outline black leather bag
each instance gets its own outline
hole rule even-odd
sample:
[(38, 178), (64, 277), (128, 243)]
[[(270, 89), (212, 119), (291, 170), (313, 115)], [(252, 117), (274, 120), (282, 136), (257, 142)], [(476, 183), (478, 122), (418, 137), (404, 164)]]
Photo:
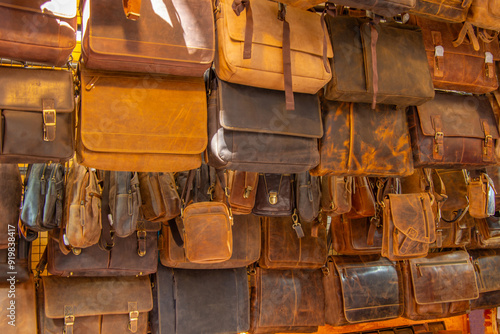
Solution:
[(293, 176), (289, 174), (275, 174), (265, 173), (259, 175), (258, 187), (257, 190), (255, 204), (252, 213), (256, 215), (265, 216), (288, 216), (292, 215), (295, 206), (294, 195)]

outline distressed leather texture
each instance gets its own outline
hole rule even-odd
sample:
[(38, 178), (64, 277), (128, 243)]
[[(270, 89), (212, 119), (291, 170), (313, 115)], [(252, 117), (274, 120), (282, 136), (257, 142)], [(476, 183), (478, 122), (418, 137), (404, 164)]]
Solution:
[(0, 238), (0, 249), (7, 249), (9, 246), (9, 232), (15, 232), (11, 234), (14, 235), (17, 227), (20, 215), (20, 209), (22, 194), (22, 183), (19, 168), (16, 164), (0, 164), (0, 188), (2, 192), (2, 196), (0, 198), (0, 218), (2, 216)]
[(254, 172), (249, 172), (226, 170), (225, 173), (226, 184), (229, 195), (227, 199), (230, 205), (232, 213), (235, 215), (247, 215), (251, 213), (255, 204), (258, 182), (258, 173)]
[(157, 221), (166, 223), (167, 221), (181, 215), (181, 203), (173, 173), (158, 173), (150, 172), (148, 173), (142, 172), (138, 173), (139, 179), (139, 185), (141, 201), (141, 207), (144, 218), (149, 221)]
[(472, 240), (472, 244), (470, 248), (500, 248), (500, 218), (495, 216), (482, 219), (476, 219), (476, 229), (474, 234), (473, 232), (474, 239)]
[(429, 244), (433, 243), (436, 239), (435, 232), (436, 227), (435, 222), (435, 218), (432, 210), (430, 197), (428, 193), (417, 193), (413, 194), (388, 194), (384, 200), (383, 215), (383, 230), (382, 255), (393, 261), (422, 257), (426, 256), (429, 249)]
[(106, 70), (168, 74), (174, 75), (202, 77), (205, 70), (209, 68), (213, 60), (215, 49), (214, 23), (211, 0), (164, 0), (160, 1), (146, 0), (142, 1), (140, 14), (141, 18), (135, 21), (129, 20), (123, 15), (122, 4), (118, 1), (109, 0), (105, 1), (88, 0), (83, 11), (82, 24), (83, 39), (82, 44), (83, 61), (88, 68)]
[(347, 6), (360, 9), (367, 10), (371, 11), (379, 15), (387, 17), (393, 17), (399, 14), (407, 12), (414, 8), (416, 3), (419, 0), (337, 0), (334, 4)]
[(431, 253), (425, 258), (408, 260), (401, 262), (403, 275), (404, 295), (404, 312), (403, 317), (413, 320), (422, 320), (442, 318), (463, 314), (469, 311), (469, 301), (478, 298), (479, 293), (473, 266), (466, 251), (452, 251), (454, 252)]
[(174, 240), (169, 228), (165, 226), (162, 229), (162, 248), (160, 251), (160, 260), (163, 265), (167, 267), (189, 269), (220, 269), (245, 267), (255, 262), (260, 258), (261, 248), (261, 229), (260, 220), (257, 216), (251, 215), (236, 215), (233, 217), (234, 221), (232, 228), (233, 248), (231, 258), (225, 261), (216, 263), (194, 263), (189, 261), (186, 257), (184, 247), (177, 245)]
[[(72, 72), (64, 70), (55, 70), (35, 68), (26, 68), (1, 66), (0, 71), (0, 111), (2, 115), (1, 151), (0, 162), (15, 163), (38, 163), (51, 161), (56, 162), (68, 161), (74, 154), (75, 102)], [(47, 127), (47, 138), (45, 138), (44, 127)], [(44, 122), (44, 109), (46, 118)]]
[(493, 0), (473, 0), (467, 16), (467, 21), (478, 27), (499, 31), (500, 31), (500, 5), (497, 1)]
[(496, 164), (497, 160), (494, 151), (495, 143), (499, 138), (498, 126), (488, 99), (484, 96), (474, 96), (453, 94), (437, 93), (435, 99), (417, 107), (408, 108), (408, 121), (415, 167), (448, 168), (452, 169), (469, 168), (479, 168)]
[(101, 188), (95, 171), (78, 164), (74, 161), (68, 172), (66, 182), (66, 188), (64, 200), (64, 208), (62, 226), (64, 234), (68, 242), (71, 247), (82, 248), (90, 247), (98, 242), (101, 235), (102, 224), (101, 219)]
[[(7, 334), (32, 333), (37, 333), (37, 322), (35, 286), (32, 275), (28, 281), (21, 283), (17, 282), (14, 289), (11, 289), (11, 285), (8, 281), (2, 280), (0, 287), (0, 315), (4, 320), (4, 324), (1, 331)], [(16, 325), (14, 326), (7, 324), (12, 321)], [(15, 291), (13, 296), (11, 290), (16, 290)], [(10, 310), (7, 308), (13, 308), (13, 312)], [(15, 302), (12, 307), (11, 302)], [(12, 298), (8, 298), (10, 294)], [(13, 315), (13, 317), (9, 317), (9, 315)]]
[[(134, 333), (143, 334), (147, 333), (147, 314), (153, 307), (153, 302), (151, 286), (148, 277), (75, 277), (69, 278), (49, 276), (42, 278), (43, 286), (43, 310), (40, 310), (42, 320), (41, 329), (42, 333), (62, 333), (67, 327), (64, 323), (64, 319), (70, 312), (74, 317), (74, 332), (79, 334), (79, 325), (86, 329), (84, 333), (95, 334), (108, 333), (112, 334), (125, 333)], [(136, 331), (131, 331), (128, 327), (130, 323), (129, 312), (137, 311), (135, 323)]]
[(37, 232), (47, 231), (61, 226), (63, 211), (64, 185), (64, 165), (57, 164), (32, 164), (28, 169), (25, 183), (23, 203), (21, 213), (21, 221), (30, 229)]
[(323, 283), (325, 294), (325, 311), (326, 323), (333, 326), (338, 326), (356, 323), (387, 320), (399, 317), (403, 312), (402, 279), (398, 264), (377, 256), (333, 256), (327, 263), (328, 272), (323, 278)]
[(478, 218), (486, 218), (495, 214), (495, 189), (492, 181), (486, 173), (479, 173), (479, 175), (470, 175), (467, 185), (467, 197), (469, 201), (469, 213), (471, 217)]
[[(497, 39), (493, 39), (491, 43), (486, 43), (479, 38), (479, 50), (475, 50), (472, 43), (466, 40), (458, 46), (453, 45), (459, 34), (464, 24), (440, 22), (424, 18), (415, 17), (416, 25), (421, 26), (429, 68), (435, 89), (462, 91), (477, 94), (483, 94), (491, 92), (498, 88), (498, 81), (495, 69), (495, 62), (500, 60), (500, 47)], [(487, 51), (492, 56), (491, 63), (486, 64), (486, 55)], [(443, 47), (443, 54), (438, 56), (436, 52), (437, 47)]]
[(290, 6), (295, 7), (302, 9), (308, 9), (315, 6), (320, 4), (324, 2), (324, 0), (283, 0), (282, 3)]
[(252, 213), (261, 216), (291, 216), (293, 212), (295, 204), (294, 191), (294, 177), (289, 174), (281, 174), (259, 173), (259, 178), (255, 204)]
[(471, 302), (471, 309), (488, 309), (497, 307), (500, 303), (500, 283), (497, 278), (498, 276), (498, 271), (500, 267), (500, 250), (470, 250), (469, 253), (472, 262), (474, 266), (479, 292), (479, 298)]
[(353, 181), (353, 177), (335, 176), (326, 175), (321, 177), (321, 189), (322, 193), (321, 200), (321, 210), (330, 215), (338, 215), (350, 212), (352, 208)]
[(0, 58), (7, 58), (22, 61), (30, 61), (55, 66), (64, 66), (76, 45), (77, 17), (77, 0), (71, 0), (60, 2), (49, 2), (42, 0), (1, 0), (0, 5), (0, 17), (2, 17), (0, 24)]
[(488, 167), (487, 166), (486, 171), (488, 175), (492, 180), (494, 184), (495, 190), (498, 189), (497, 193), (495, 195), (495, 211), (500, 211), (500, 168), (495, 166), (491, 166), (493, 167)]
[(437, 21), (454, 22), (458, 23), (466, 21), (468, 11), (473, 0), (416, 0), (415, 8), (411, 9), (409, 13)]
[(318, 221), (299, 223), (305, 236), (299, 238), (293, 226), (294, 224), (292, 217), (262, 217), (262, 251), (259, 263), (259, 267), (267, 269), (278, 269), (282, 270), (291, 269), (317, 269), (322, 267), (326, 263), (328, 250), (327, 243), (327, 234), (325, 226)]
[(151, 75), (127, 74), (112, 72), (99, 72), (82, 69), (81, 76), (82, 91), (81, 96), (80, 122), (77, 132), (77, 160), (80, 164), (98, 169), (116, 171), (157, 172), (172, 172), (193, 169), (201, 165), (201, 153), (205, 150), (207, 142), (206, 128), (207, 120), (205, 86), (202, 78), (176, 77), (163, 77)]
[(109, 204), (112, 226), (117, 237), (126, 237), (134, 233), (137, 229), (137, 223), (139, 216), (139, 209), (142, 202), (139, 189), (139, 180), (137, 172), (111, 172), (108, 174), (110, 178), (109, 195)]
[(320, 209), (321, 194), (320, 179), (319, 177), (313, 176), (312, 177), (308, 171), (302, 173), (296, 174), (295, 194), (296, 200), (297, 213), (301, 222), (311, 222), (318, 217)]
[(150, 314), (152, 334), (195, 334), (208, 332), (213, 333), (239, 333), (248, 331), (250, 314), (248, 286), (248, 280), (245, 268), (212, 270), (189, 270), (160, 267), (154, 278), (154, 287), (153, 291), (154, 307)]
[(346, 212), (346, 217), (351, 219), (355, 218), (372, 217), (376, 215), (376, 203), (374, 195), (372, 188), (371, 182), (368, 177), (353, 177), (353, 192), (351, 198), (352, 206), (351, 204), (351, 209), (347, 214)]
[[(324, 135), (319, 142), (320, 159), (319, 165), (311, 170), (311, 175), (320, 176), (329, 174), (343, 176), (347, 175), (358, 176), (407, 176), (413, 173), (413, 160), (411, 156), (410, 140), (404, 110), (388, 105), (377, 105), (374, 111), (369, 104), (362, 104), (342, 102), (335, 102), (322, 100)], [(372, 131), (365, 131), (368, 127)]]
[(257, 267), (255, 277), (251, 276), (251, 292), (250, 327), (249, 334), (285, 332), (306, 333), (316, 332), (319, 326), (325, 325), (325, 299), (322, 281), (322, 270), (268, 270)]
[[(381, 23), (375, 26), (378, 33), (378, 39), (376, 43), (376, 57), (378, 77), (378, 92), (376, 96), (376, 103), (404, 106), (419, 105), (434, 98), (434, 90), (423, 45), (422, 33), (418, 27), (398, 25), (387, 23)], [(372, 33), (368, 19), (342, 16), (336, 17), (327, 16), (326, 20), (335, 56), (331, 63), (333, 77), (326, 87), (325, 92), (325, 99), (352, 102), (372, 103), (374, 94), (373, 75), (373, 64), (371, 44)]]
[[(220, 0), (217, 5), (216, 24), (218, 52), (214, 63), (217, 76), (222, 80), (238, 84), (274, 90), (284, 90), (284, 75), (282, 50), (283, 46), (283, 22), (277, 18), (278, 10), (278, 4), (264, 0), (251, 0), (251, 6), (253, 21), (253, 37), (251, 45), (252, 50), (250, 59), (243, 59), (243, 45), (245, 40), (246, 18), (246, 12), (237, 16), (231, 7), (233, 0)], [(286, 20), (290, 26), (290, 36), (292, 87), (293, 92), (316, 94), (331, 78), (330, 68), (325, 69), (323, 58), (324, 38), (326, 34), (321, 25), (321, 16), (297, 8), (287, 7), (286, 14)], [(333, 57), (331, 46), (327, 38), (326, 43), (328, 57)], [(284, 96), (280, 95), (284, 105)]]
[(331, 230), (330, 230), (333, 248), (338, 254), (346, 255), (381, 254), (382, 246), (383, 229), (381, 223), (375, 219), (367, 218), (350, 219), (345, 215), (332, 217)]
[(444, 202), (441, 208), (442, 211), (452, 211), (463, 210), (467, 207), (469, 202), (467, 198), (467, 188), (466, 181), (463, 170), (454, 170), (439, 169), (437, 172), (442, 180), (446, 190), (447, 199)]
[[(458, 248), (469, 247), (472, 241), (474, 234), (474, 227), (476, 226), (475, 219), (468, 214), (465, 214), (463, 218), (458, 221), (450, 223), (445, 221), (442, 219), (436, 221), (436, 239), (435, 243), (431, 244), (429, 248)], [(455, 212), (450, 212), (442, 211), (442, 217), (453, 217), (458, 214)]]
[[(298, 173), (306, 171), (317, 165), (319, 161), (319, 156), (317, 140), (323, 136), (320, 107), (318, 97), (310, 94), (294, 94), (295, 110), (286, 110), (284, 92), (274, 91), (229, 83), (221, 80), (213, 81), (208, 107), (209, 113), (208, 120), (209, 144), (207, 150), (208, 159), (207, 163), (216, 168), (224, 168), (250, 172), (283, 173)], [(259, 81), (264, 81), (260, 76)]]

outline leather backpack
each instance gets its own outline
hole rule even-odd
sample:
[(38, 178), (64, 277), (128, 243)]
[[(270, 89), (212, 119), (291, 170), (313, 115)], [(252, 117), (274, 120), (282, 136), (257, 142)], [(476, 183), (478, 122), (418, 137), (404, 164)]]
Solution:
[(467, 22), (481, 28), (494, 30), (496, 31), (500, 31), (500, 5), (497, 1), (493, 0), (473, 0), (469, 10), (467, 17)]
[(260, 173), (258, 187), (255, 204), (252, 213), (256, 215), (265, 216), (291, 216), (294, 211), (295, 202), (294, 191), (294, 187), (293, 183), (294, 179), (293, 175), (287, 174), (282, 174)]
[(321, 195), (320, 178), (315, 176), (311, 176), (308, 171), (302, 173), (296, 174), (295, 193), (297, 213), (301, 222), (311, 222), (317, 218), (320, 210)]
[(151, 221), (158, 221), (166, 223), (167, 221), (180, 215), (180, 208), (181, 206), (180, 199), (174, 177), (173, 173), (151, 173), (153, 172), (146, 173), (142, 172), (138, 173), (139, 179), (140, 195), (142, 203), (141, 208), (145, 219)]
[(415, 7), (408, 12), (410, 13), (430, 19), (438, 21), (454, 22), (458, 23), (466, 21), (467, 14), (472, 3), (472, 0), (416, 0)]
[(475, 300), (471, 301), (471, 309), (489, 309), (497, 307), (500, 305), (500, 285), (496, 277), (498, 277), (498, 268), (500, 268), (500, 250), (469, 250), (468, 252), (475, 269), (475, 273), (479, 291), (479, 298)]

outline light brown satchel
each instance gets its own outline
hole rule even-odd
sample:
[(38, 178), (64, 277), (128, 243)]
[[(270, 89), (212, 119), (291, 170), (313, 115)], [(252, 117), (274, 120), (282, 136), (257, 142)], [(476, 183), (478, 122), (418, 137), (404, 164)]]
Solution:
[(469, 214), (475, 218), (486, 218), (495, 214), (495, 199), (496, 191), (492, 180), (487, 174), (476, 171), (471, 171), (467, 181), (467, 195), (469, 202)]
[(473, 0), (467, 16), (467, 22), (468, 22), (478, 27), (499, 31), (500, 31), (500, 3), (496, 0)]

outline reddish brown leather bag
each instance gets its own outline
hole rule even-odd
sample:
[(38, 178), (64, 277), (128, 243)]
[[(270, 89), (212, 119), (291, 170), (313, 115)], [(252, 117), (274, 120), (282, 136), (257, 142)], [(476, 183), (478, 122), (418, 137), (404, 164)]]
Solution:
[[(441, 318), (463, 314), (469, 311), (469, 301), (478, 298), (479, 293), (473, 266), (466, 251), (455, 251), (453, 252), (431, 253), (425, 258), (406, 260), (401, 263), (403, 278), (404, 300), (404, 312), (403, 317), (414, 320), (421, 320)], [(451, 285), (450, 282), (458, 282)]]
[(375, 217), (367, 218), (350, 219), (345, 215), (332, 217), (331, 232), (333, 249), (338, 253), (344, 255), (381, 254), (382, 246), (383, 229), (380, 220), (375, 219)]
[(209, 68), (214, 56), (214, 24), (211, 0), (194, 0), (188, 1), (172, 0), (162, 1), (160, 5), (151, 1), (143, 1), (140, 7), (140, 14), (141, 18), (135, 21), (127, 19), (123, 14), (122, 4), (118, 1), (113, 0), (103, 1), (87, 0), (83, 11), (82, 24), (83, 39), (82, 44), (82, 51), (83, 61), (88, 68), (104, 70), (170, 74), (174, 75), (202, 77), (205, 70)]
[(258, 180), (258, 173), (250, 172), (226, 170), (224, 174), (225, 178), (226, 178), (227, 192), (225, 192), (233, 214), (236, 215), (246, 215), (251, 213), (254, 206), (257, 192)]
[(490, 104), (486, 96), (473, 96), (444, 93), (436, 93), (435, 99), (417, 107), (413, 107), (408, 110), (408, 124), (410, 132), (415, 167), (448, 168), (454, 169), (467, 168), (478, 168), (497, 164), (497, 159), (494, 151), (495, 143), (500, 137), (497, 124)]
[(409, 13), (428, 18), (436, 21), (457, 22), (462, 22), (466, 20), (468, 10), (473, 0), (416, 0), (415, 8), (410, 9)]
[(330, 215), (338, 215), (350, 212), (352, 208), (353, 178), (348, 176), (347, 177), (341, 176), (333, 176), (327, 175), (321, 177), (321, 189), (322, 193), (321, 200), (321, 210)]
[(2, 189), (2, 195), (0, 199), (0, 217), (2, 217), (0, 235), (0, 249), (5, 249), (9, 248), (9, 243), (13, 244), (13, 237), (15, 237), (20, 215), (20, 209), (23, 185), (21, 179), (19, 168), (16, 164), (0, 164), (0, 189)]
[(16, 60), (42, 63), (54, 66), (64, 66), (76, 45), (77, 17), (77, 0), (72, 0), (55, 2), (40, 0), (21, 1), (17, 0), (1, 0), (0, 5), (0, 15), (2, 19), (0, 23), (0, 58), (7, 58)]
[(500, 266), (500, 250), (470, 250), (469, 253), (472, 262), (474, 266), (479, 292), (479, 298), (471, 302), (471, 309), (489, 309), (498, 307), (500, 304), (500, 283), (498, 279), (498, 273)]
[(151, 221), (156, 221), (165, 222), (178, 216), (181, 214), (181, 203), (174, 177), (172, 173), (154, 173), (151, 172), (147, 173), (138, 173), (139, 179), (139, 184), (142, 203), (141, 207), (145, 219)]
[(352, 199), (352, 207), (350, 211), (346, 213), (346, 217), (353, 219), (355, 218), (372, 217), (376, 215), (376, 204), (375, 197), (373, 193), (372, 186), (370, 179), (367, 177), (353, 177), (353, 192), (351, 197)]

